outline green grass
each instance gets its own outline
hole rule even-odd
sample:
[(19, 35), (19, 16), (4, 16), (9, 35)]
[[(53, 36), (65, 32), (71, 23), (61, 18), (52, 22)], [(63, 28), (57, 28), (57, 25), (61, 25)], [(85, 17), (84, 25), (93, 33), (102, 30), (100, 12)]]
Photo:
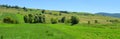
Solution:
[(6, 17), (10, 17), (12, 19), (16, 20), (20, 23), (24, 23), (24, 20), (23, 15), (10, 13), (5, 13), (1, 15), (0, 16), (0, 21), (1, 21)]
[(81, 25), (77, 26), (79, 25), (75, 26), (77, 25), (73, 26), (69, 26), (62, 24), (58, 24), (52, 25), (50, 24), (51, 27), (59, 30), (64, 32), (73, 36), (77, 39), (120, 39), (120, 29), (110, 29), (106, 28), (108, 29), (104, 28), (100, 28), (90, 27), (83, 26)]
[(55, 29), (51, 28), (48, 26), (44, 24), (1, 24), (0, 27), (0, 36), (3, 36), (3, 39), (73, 39), (73, 37), (71, 35), (67, 34)]
[(91, 27), (87, 27), (83, 25), (76, 25), (72, 26), (64, 24), (0, 24), (0, 36), (3, 36), (4, 39), (119, 39), (120, 37), (120, 29), (116, 29), (106, 28), (101, 28)]
[[(88, 23), (89, 20), (91, 23), (91, 24), (95, 24), (94, 21), (95, 20), (99, 20), (97, 21), (101, 24), (110, 24), (112, 23), (105, 20), (119, 20), (120, 22), (120, 18), (116, 18), (105, 16), (98, 15), (94, 14), (90, 14), (86, 12), (80, 12), (72, 13), (74, 12), (69, 12), (69, 14), (61, 13), (63, 14), (59, 16), (58, 11), (52, 10), (46, 10), (45, 13), (47, 14), (43, 14), (47, 17), (45, 17), (46, 21), (46, 23), (50, 23), (50, 19), (53, 17), (60, 19), (65, 16), (66, 17), (68, 18), (74, 15), (78, 17), (79, 18), (79, 22), (82, 23)], [(42, 10), (43, 9), (37, 10), (39, 9), (26, 8), (29, 10), (27, 11), (22, 10), (24, 9), (20, 9), (10, 8), (0, 7), (0, 24), (2, 22), (2, 18), (9, 15), (10, 16), (14, 19), (18, 19), (17, 20), (21, 22), (19, 23), (24, 23), (23, 20), (23, 16), (29, 14), (37, 14), (35, 13), (40, 14), (41, 14)], [(57, 16), (55, 15), (53, 14), (57, 14)], [(52, 12), (52, 14), (48, 14), (51, 13)], [(89, 15), (84, 15), (87, 14)], [(30, 9), (31, 9), (31, 10), (30, 11)]]
[[(120, 21), (120, 18), (116, 18), (105, 16), (91, 14), (87, 15), (84, 15), (85, 13), (86, 12), (80, 13), (79, 12), (75, 13), (69, 12), (69, 14), (62, 13), (62, 15), (55, 16), (54, 14), (58, 13), (53, 11), (55, 10), (46, 10), (46, 13), (48, 14), (42, 14), (46, 16), (45, 18), (46, 22), (46, 24), (26, 24), (25, 25), (23, 16), (27, 14), (31, 14), (29, 13), (34, 14), (39, 13), (40, 15), (41, 11), (42, 10), (32, 9), (32, 11), (28, 10), (29, 11), (24, 11), (23, 9), (19, 9), (11, 8), (0, 7), (0, 39), (2, 35), (3, 37), (3, 39), (120, 39), (120, 24), (116, 23), (107, 22), (106, 20), (115, 20), (115, 19)], [(72, 16), (73, 15), (74, 15), (78, 17), (79, 17), (80, 23), (79, 23), (76, 25), (72, 26), (68, 23), (64, 24), (50, 24), (51, 22), (50, 18), (51, 19), (53, 17), (60, 19), (65, 16), (68, 18)], [(6, 24), (2, 22), (4, 20), (2, 19), (8, 16), (11, 17), (11, 18), (16, 20), (19, 21), (19, 24)], [(93, 22), (96, 20), (98, 20), (99, 23), (97, 24)], [(89, 20), (91, 23), (92, 24), (87, 24), (88, 22)], [(50, 13), (51, 11), (53, 15), (47, 13)]]

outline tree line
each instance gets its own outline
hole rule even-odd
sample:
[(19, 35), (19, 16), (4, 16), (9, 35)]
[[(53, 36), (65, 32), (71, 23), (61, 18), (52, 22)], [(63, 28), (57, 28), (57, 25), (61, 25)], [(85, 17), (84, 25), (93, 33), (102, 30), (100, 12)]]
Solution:
[[(28, 14), (24, 16), (24, 22), (27, 23), (46, 23), (47, 22), (46, 19), (45, 15), (39, 14)], [(79, 23), (79, 19), (75, 16), (71, 16), (71, 19), (67, 20), (66, 19), (68, 18), (64, 17), (60, 18), (62, 19), (53, 18), (49, 18), (49, 19), (51, 22), (51, 24), (64, 23), (66, 22), (64, 21), (70, 21), (67, 23), (71, 23), (71, 25), (78, 24)]]

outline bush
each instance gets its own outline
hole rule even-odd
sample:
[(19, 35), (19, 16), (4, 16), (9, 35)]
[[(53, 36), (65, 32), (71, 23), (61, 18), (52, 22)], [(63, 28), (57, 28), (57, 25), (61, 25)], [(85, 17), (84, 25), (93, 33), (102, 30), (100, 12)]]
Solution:
[(55, 18), (51, 18), (51, 23), (53, 24), (55, 24), (59, 21)]
[(30, 14), (26, 15), (25, 14), (24, 19), (25, 23), (34, 23), (34, 15)]
[(25, 15), (24, 18), (25, 23), (45, 23), (45, 15), (35, 14), (37, 15), (29, 14), (27, 15)]
[(5, 23), (16, 24), (18, 23), (18, 21), (13, 19), (10, 17), (6, 17), (4, 18), (3, 19), (4, 24)]
[(25, 23), (29, 23), (29, 18), (26, 14), (24, 17), (24, 19)]
[(98, 23), (98, 20), (95, 20), (95, 23)]
[(62, 17), (61, 19), (61, 23), (64, 23), (65, 21), (65, 17)]
[(89, 22), (88, 20), (88, 24), (91, 24), (90, 20)]
[(116, 23), (120, 23), (120, 21), (116, 19), (114, 20), (109, 20), (109, 22)]
[(39, 23), (39, 18), (36, 14), (34, 17), (34, 23)]
[(45, 12), (45, 10), (42, 10), (43, 15)]
[(28, 11), (26, 7), (23, 7), (23, 9), (24, 11)]
[(39, 18), (38, 22), (40, 23), (44, 23), (42, 22), (42, 18), (39, 14), (38, 18)]
[(78, 24), (79, 22), (78, 18), (74, 16), (71, 16), (71, 25)]

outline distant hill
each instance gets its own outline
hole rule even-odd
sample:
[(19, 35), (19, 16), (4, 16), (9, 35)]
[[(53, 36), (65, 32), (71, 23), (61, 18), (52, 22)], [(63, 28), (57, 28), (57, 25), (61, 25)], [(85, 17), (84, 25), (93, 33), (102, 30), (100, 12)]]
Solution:
[(120, 13), (116, 13), (112, 14), (111, 13), (99, 12), (100, 13), (95, 13), (97, 14), (105, 16), (108, 16), (120, 18)]
[[(72, 23), (70, 22), (71, 20), (71, 16), (76, 16), (74, 17), (78, 18), (80, 24), (83, 24), (81, 23), (86, 24), (90, 22), (90, 24), (96, 24), (95, 21), (97, 20), (99, 24), (111, 24), (112, 23), (111, 20), (120, 20), (120, 18), (116, 18), (112, 17), (99, 15), (95, 14), (92, 14), (88, 12), (77, 12), (63, 11), (52, 10), (38, 9), (23, 7), (16, 6), (4, 5), (0, 5), (0, 23), (3, 23), (4, 20), (2, 20), (8, 17), (11, 18), (11, 19), (19, 22), (20, 23), (25, 23), (25, 17), (28, 18), (31, 16), (32, 16), (32, 20), (33, 20), (34, 20), (34, 22), (34, 24), (36, 20), (34, 19), (37, 19), (39, 20), (36, 21), (40, 20), (38, 18), (38, 15), (43, 18), (44, 18), (44, 23), (49, 23), (47, 24), (54, 23), (54, 19), (56, 23), (60, 23), (60, 22), (65, 16), (65, 23)], [(52, 19), (53, 22), (51, 22)], [(32, 22), (33, 22), (33, 21), (30, 21)], [(15, 23), (17, 23), (16, 21)], [(43, 22), (43, 19), (42, 20)]]

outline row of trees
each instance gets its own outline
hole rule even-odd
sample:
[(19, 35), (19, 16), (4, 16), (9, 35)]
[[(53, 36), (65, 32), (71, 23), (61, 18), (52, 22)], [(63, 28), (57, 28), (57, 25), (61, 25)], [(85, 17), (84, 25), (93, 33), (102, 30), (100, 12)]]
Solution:
[(5, 5), (0, 5), (0, 7), (12, 8), (19, 9), (21, 8), (22, 9), (26, 11), (28, 10), (26, 9), (28, 8), (24, 7), (23, 8), (16, 5), (17, 6)]
[(35, 15), (31, 14), (27, 14), (29, 15), (25, 15), (24, 18), (25, 23), (44, 23), (45, 21), (45, 15), (37, 14)]
[[(25, 15), (24, 18), (25, 23), (46, 23), (47, 22), (46, 19), (45, 15), (37, 14), (32, 15), (34, 14), (27, 14), (29, 15)], [(71, 16), (71, 19), (67, 20), (66, 19), (68, 18), (64, 17), (60, 18), (62, 19), (53, 18), (49, 18), (49, 20), (50, 20), (52, 24), (61, 23), (67, 23), (65, 21), (70, 21), (68, 23), (71, 23), (71, 25), (78, 24), (79, 23), (79, 19), (77, 17), (73, 16)]]
[(51, 20), (52, 24), (56, 24), (57, 22), (62, 23), (71, 23), (71, 25), (74, 25), (79, 23), (79, 18), (78, 18), (75, 16), (71, 16), (69, 20), (67, 17), (62, 17), (62, 18), (57, 20), (56, 18), (52, 18)]

